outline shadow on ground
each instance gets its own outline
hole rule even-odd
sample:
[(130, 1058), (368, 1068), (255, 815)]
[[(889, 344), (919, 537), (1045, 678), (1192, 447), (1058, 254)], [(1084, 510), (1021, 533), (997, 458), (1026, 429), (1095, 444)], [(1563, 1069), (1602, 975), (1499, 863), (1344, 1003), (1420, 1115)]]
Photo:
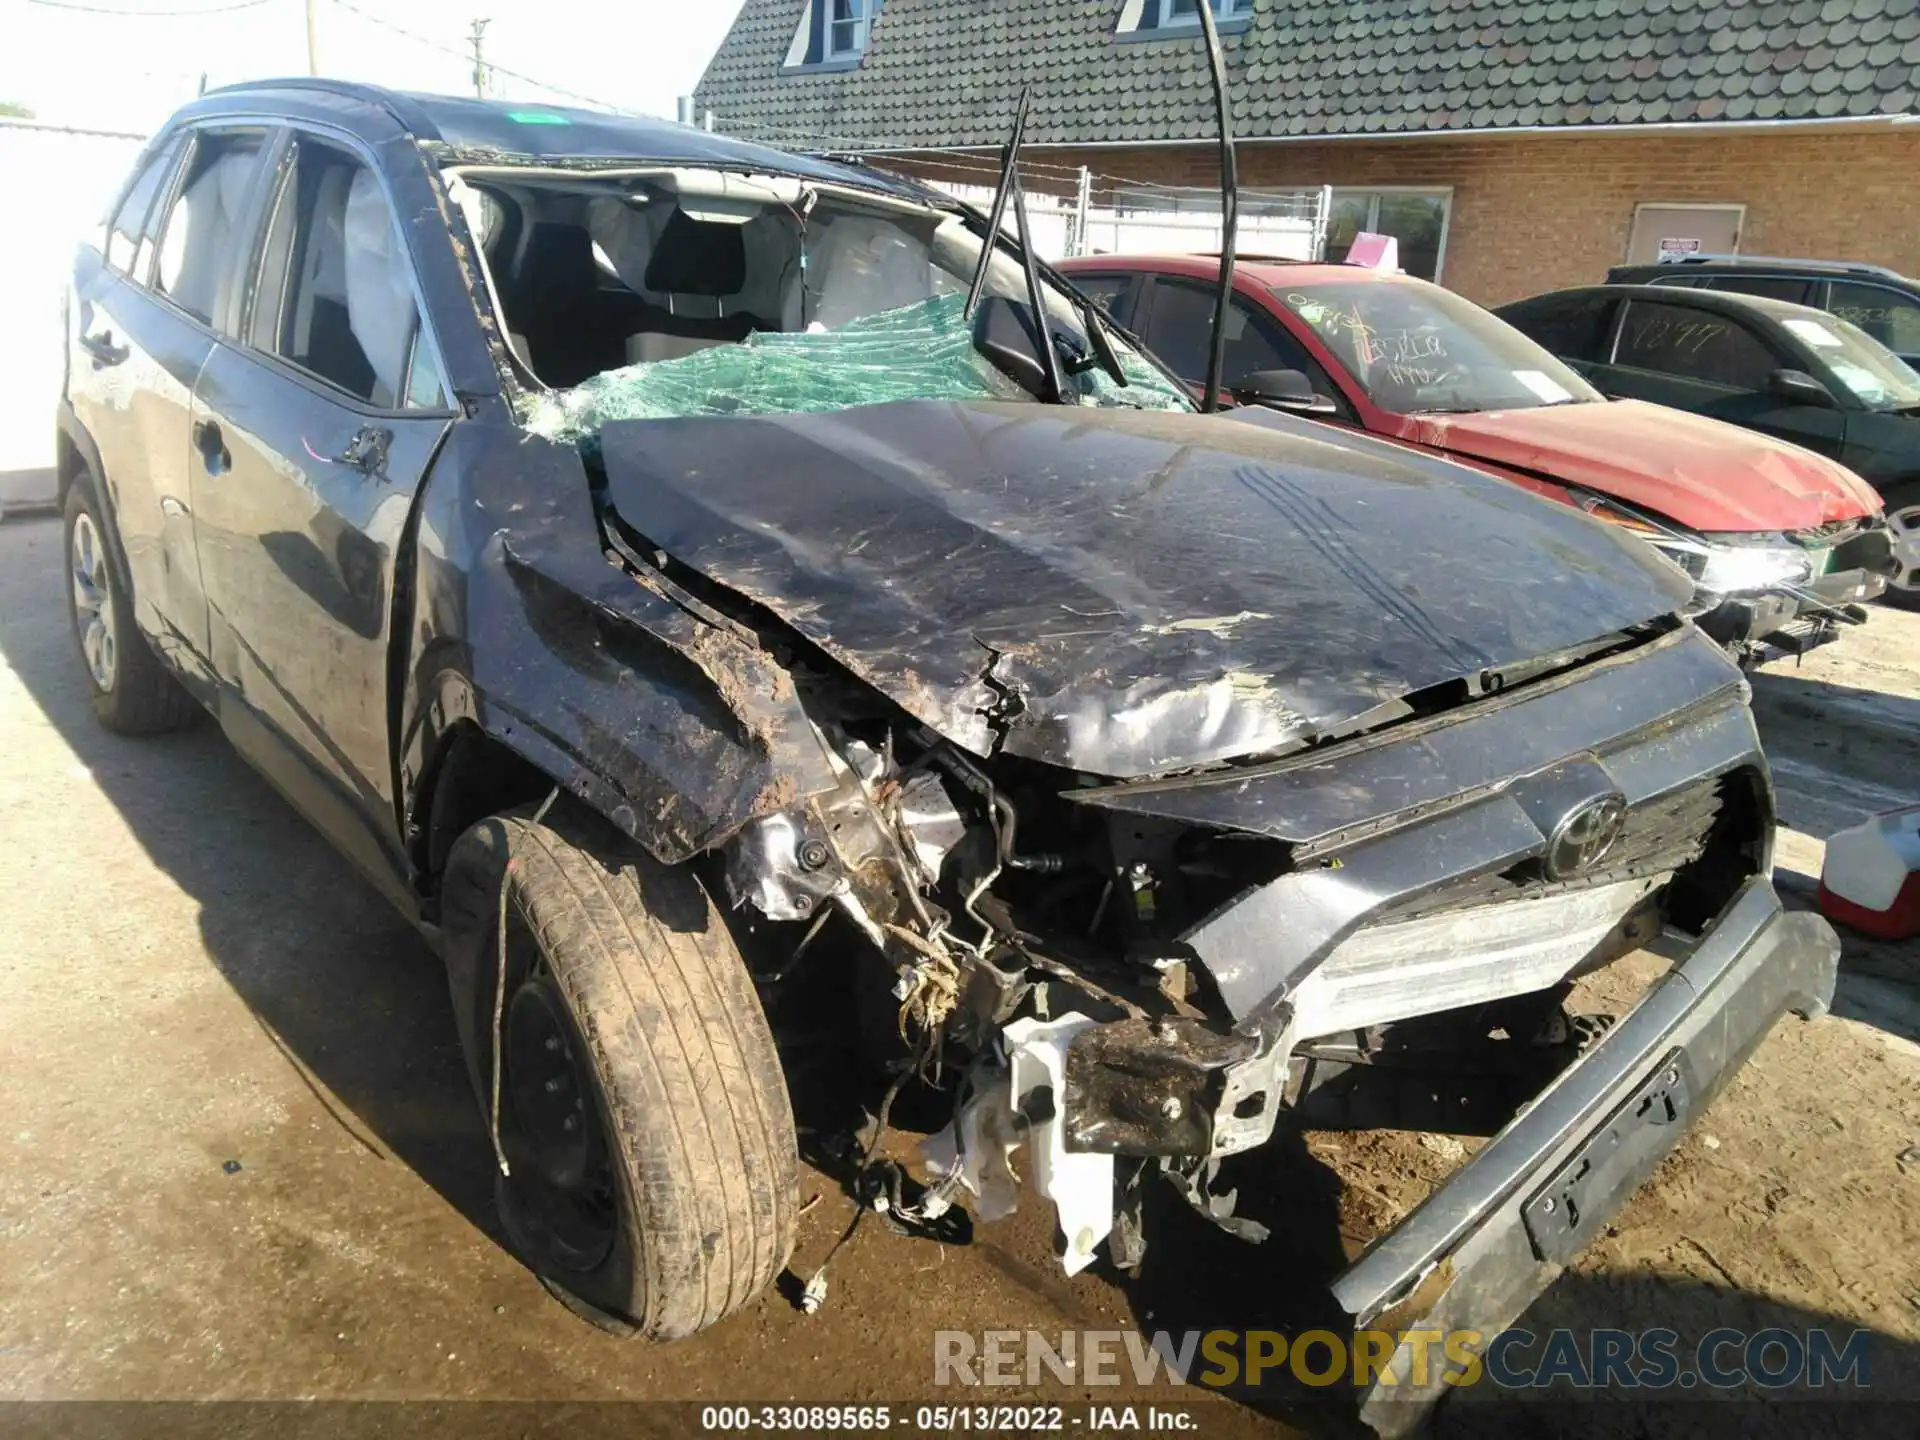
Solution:
[(46, 597), (50, 623), (0, 626), (0, 649), (26, 689), (160, 870), (196, 902), (205, 952), (316, 1098), (360, 1146), (412, 1168), (476, 1227), (499, 1240), (491, 1193), (491, 1153), (460, 1058), (443, 970), (424, 942), (348, 863), (239, 758), (209, 719), (181, 734), (140, 738), (112, 735), (96, 723), (60, 605), (58, 521), (9, 521), (46, 532), (43, 542), (26, 551), (47, 573), (31, 590)]

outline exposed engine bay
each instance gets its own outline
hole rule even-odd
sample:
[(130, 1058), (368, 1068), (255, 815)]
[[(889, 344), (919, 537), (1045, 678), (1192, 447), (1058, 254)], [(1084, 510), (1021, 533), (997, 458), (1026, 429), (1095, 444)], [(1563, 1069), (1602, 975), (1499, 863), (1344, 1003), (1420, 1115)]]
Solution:
[[(1119, 1264), (1136, 1264), (1145, 1246), (1137, 1212), (1141, 1176), (1156, 1166), (1203, 1216), (1251, 1241), (1265, 1236), (1216, 1182), (1221, 1159), (1265, 1142), (1281, 1119), (1326, 1129), (1389, 1125), (1491, 1134), (1596, 1035), (1560, 1011), (1568, 982), (1668, 933), (1701, 926), (1718, 896), (1757, 861), (1746, 840), (1761, 797), (1753, 775), (1724, 776), (1626, 816), (1607, 807), (1612, 837), (1574, 872), (1559, 873), (1553, 855), (1390, 906), (1324, 953), (1299, 982), (1251, 1009), (1233, 1002), (1234, 925), (1286, 928), (1288, 916), (1262, 909), (1276, 882), (1344, 869), (1324, 848), (1112, 807), (1114, 786), (1016, 756), (977, 757), (881, 702), (818, 655), (794, 666), (801, 701), (816, 723), (838, 784), (831, 792), (749, 823), (725, 848), (729, 898), (794, 931), (789, 973), (813, 950), (863, 945), (884, 958), (892, 989), (887, 1011), (917, 1076), (952, 1092), (953, 1119), (921, 1147), (929, 1186), (904, 1219), (933, 1220), (958, 1201), (990, 1221), (1017, 1207), (1016, 1153), (1024, 1146), (1036, 1188), (1055, 1205), (1067, 1273), (1091, 1264), (1104, 1241)], [(1406, 1104), (1421, 1074), (1447, 1076), (1426, 1108)]]

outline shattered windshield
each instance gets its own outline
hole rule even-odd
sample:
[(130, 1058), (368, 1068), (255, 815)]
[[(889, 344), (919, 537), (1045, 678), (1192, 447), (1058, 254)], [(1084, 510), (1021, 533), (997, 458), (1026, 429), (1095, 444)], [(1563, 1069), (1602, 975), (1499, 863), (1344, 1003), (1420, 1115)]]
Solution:
[(1600, 401), (1603, 397), (1569, 367), (1498, 317), (1449, 291), (1419, 280), (1354, 282), (1274, 287), (1276, 296), (1315, 331), (1377, 406), (1397, 414), (1474, 412)]
[(1874, 410), (1905, 411), (1920, 407), (1920, 375), (1890, 350), (1855, 325), (1834, 315), (1788, 317), (1782, 321), (1786, 328), (1816, 352), (1840, 382), (1864, 405)]
[[(537, 435), (577, 443), (613, 420), (729, 416), (832, 410), (905, 399), (1032, 402), (1048, 396), (1022, 266), (1005, 248), (994, 253), (980, 304), (969, 318), (964, 303), (983, 244), (965, 217), (927, 207), (881, 206), (822, 190), (758, 203), (750, 182), (740, 182), (721, 201), (640, 187), (619, 193), (612, 185), (502, 188), (473, 209), (515, 357), (547, 387), (531, 398), (524, 420)], [(1106, 333), (1118, 377), (1108, 368), (1080, 305), (1063, 289), (1045, 283), (1045, 327), (1060, 358), (1067, 404), (1172, 410), (1193, 409), (1186, 391), (1116, 333)], [(497, 243), (498, 234), (527, 237), (513, 246)]]

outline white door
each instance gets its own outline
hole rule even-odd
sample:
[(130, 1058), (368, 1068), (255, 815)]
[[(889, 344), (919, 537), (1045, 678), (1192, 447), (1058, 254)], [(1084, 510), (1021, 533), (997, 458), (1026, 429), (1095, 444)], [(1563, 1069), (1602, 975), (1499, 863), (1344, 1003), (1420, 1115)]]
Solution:
[(1744, 205), (1694, 205), (1643, 204), (1637, 205), (1625, 263), (1642, 264), (1658, 262), (1666, 255), (1696, 254), (1713, 255), (1737, 253), (1744, 216)]

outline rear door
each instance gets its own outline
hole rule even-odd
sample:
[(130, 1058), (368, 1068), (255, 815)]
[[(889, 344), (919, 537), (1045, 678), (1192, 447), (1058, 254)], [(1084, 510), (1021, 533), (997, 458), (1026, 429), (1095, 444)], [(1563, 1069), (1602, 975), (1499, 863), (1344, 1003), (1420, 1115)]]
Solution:
[(208, 597), (223, 724), (236, 744), (371, 876), (390, 885), (400, 859), (387, 685), (396, 567), (414, 495), (453, 417), (433, 335), (421, 325), (417, 283), (388, 191), (370, 157), (347, 139), (295, 130), (276, 160), (249, 253), (251, 280), (231, 333), (210, 355), (194, 394), (191, 432), (196, 525)]
[(132, 584), (137, 623), (169, 661), (192, 678), (206, 679), (207, 623), (193, 539), (188, 454), (188, 414), (193, 387), (214, 344), (213, 321), (228, 292), (231, 217), (256, 173), (263, 131), (214, 129), (173, 133), (144, 156), (108, 227), (104, 251), (81, 250), (70, 317), (69, 396), (77, 418), (96, 444)]
[(1844, 411), (1788, 402), (1772, 393), (1771, 378), (1776, 369), (1802, 369), (1805, 363), (1744, 319), (1709, 308), (1690, 305), (1678, 294), (1670, 301), (1628, 300), (1616, 333), (1611, 364), (1596, 368), (1592, 379), (1605, 393), (1684, 409), (1766, 433), (1837, 458), (1844, 442)]

